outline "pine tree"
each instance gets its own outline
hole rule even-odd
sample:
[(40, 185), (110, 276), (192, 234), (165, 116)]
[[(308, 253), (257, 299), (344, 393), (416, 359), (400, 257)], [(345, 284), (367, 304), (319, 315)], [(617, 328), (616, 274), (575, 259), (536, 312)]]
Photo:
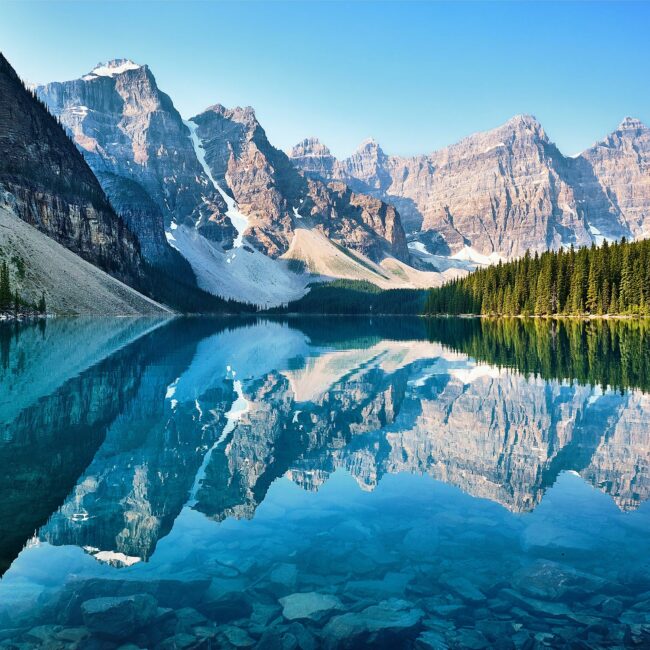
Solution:
[(9, 309), (12, 300), (12, 296), (9, 273), (8, 267), (6, 262), (3, 262), (0, 268), (0, 309)]

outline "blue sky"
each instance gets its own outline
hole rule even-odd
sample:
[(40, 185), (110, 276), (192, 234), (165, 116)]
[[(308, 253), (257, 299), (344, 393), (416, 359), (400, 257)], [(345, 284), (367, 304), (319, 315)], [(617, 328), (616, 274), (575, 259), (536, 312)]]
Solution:
[(565, 154), (575, 154), (613, 130), (626, 114), (650, 122), (650, 37), (650, 3), (458, 2), (263, 2), (60, 2), (0, 1), (0, 48), (24, 79), (37, 82), (78, 78), (100, 61), (124, 56), (148, 65), (185, 118), (212, 104), (253, 105), (273, 144), (286, 150), (305, 136), (316, 135), (339, 156), (347, 155), (366, 137), (375, 137), (388, 153), (409, 154), (433, 151), (476, 131), (495, 127), (516, 113), (533, 113)]

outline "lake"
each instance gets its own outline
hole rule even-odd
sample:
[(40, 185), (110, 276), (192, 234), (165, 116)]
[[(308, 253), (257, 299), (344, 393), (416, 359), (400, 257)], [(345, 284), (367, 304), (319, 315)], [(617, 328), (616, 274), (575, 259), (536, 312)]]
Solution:
[(1, 325), (0, 329), (0, 648), (358, 648), (581, 648), (650, 647), (650, 326), (642, 322), (592, 322), (317, 318), (297, 320), (195, 318), (161, 321), (146, 319), (53, 319), (35, 325)]

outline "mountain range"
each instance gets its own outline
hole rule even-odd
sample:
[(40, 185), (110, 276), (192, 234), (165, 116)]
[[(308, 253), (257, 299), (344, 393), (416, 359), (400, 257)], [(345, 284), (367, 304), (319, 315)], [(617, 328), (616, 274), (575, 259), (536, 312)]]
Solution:
[[(169, 95), (160, 90), (150, 67), (123, 58), (100, 64), (78, 79), (26, 88), (4, 58), (0, 62), (3, 96), (0, 108), (0, 187), (4, 220), (22, 235), (0, 241), (8, 256), (58, 259), (57, 278), (80, 259), (117, 281), (127, 284), (145, 298), (138, 310), (165, 309), (164, 304), (178, 311), (237, 311), (234, 301), (266, 307), (287, 303), (307, 293), (310, 283), (334, 279), (365, 280), (385, 289), (433, 287), (482, 264), (564, 246), (583, 246), (623, 237), (640, 238), (650, 234), (650, 130), (637, 120), (626, 118), (614, 133), (576, 157), (564, 157), (532, 116), (517, 116), (493, 131), (476, 134), (438, 152), (412, 157), (388, 156), (374, 140), (365, 141), (352, 156), (338, 161), (317, 138), (304, 139), (288, 155), (272, 145), (252, 108), (214, 106), (184, 120)], [(9, 264), (15, 281), (30, 298), (43, 290), (55, 311), (109, 311), (128, 312), (134, 308), (106, 299), (94, 301), (98, 280), (86, 300), (68, 288), (84, 286), (82, 277), (60, 289), (61, 282), (47, 281), (47, 263), (31, 267), (32, 286)], [(50, 239), (68, 250), (52, 255)]]
[(440, 254), (483, 263), (521, 256), (528, 250), (539, 252), (573, 245), (577, 247), (623, 238), (644, 238), (650, 234), (650, 130), (638, 120), (626, 117), (612, 134), (577, 156), (567, 157), (560, 152), (534, 117), (520, 114), (494, 130), (472, 135), (451, 146), (431, 154), (408, 157), (388, 156), (374, 140), (365, 141), (350, 157), (338, 161), (317, 138), (307, 138), (293, 148), (291, 157), (295, 164), (312, 176), (343, 181), (356, 191), (368, 193), (396, 206), (409, 233), (409, 245), (412, 253), (424, 259)]

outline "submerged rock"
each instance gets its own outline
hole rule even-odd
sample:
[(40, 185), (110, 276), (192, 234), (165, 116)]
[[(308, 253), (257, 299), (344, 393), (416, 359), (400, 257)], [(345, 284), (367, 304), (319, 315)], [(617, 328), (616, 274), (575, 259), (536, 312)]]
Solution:
[(127, 638), (138, 629), (153, 621), (157, 613), (157, 604), (155, 599), (147, 594), (137, 594), (132, 596), (120, 597), (104, 597), (91, 599), (84, 602), (81, 607), (83, 619), (88, 629), (95, 633), (115, 638)]
[(543, 560), (539, 560), (531, 565), (520, 569), (514, 576), (513, 585), (517, 590), (529, 596), (546, 600), (556, 600), (564, 597), (567, 593), (582, 590), (591, 590), (602, 589), (605, 581), (597, 577), (584, 574), (555, 562)]
[(280, 599), (280, 603), (282, 604), (284, 617), (289, 620), (300, 619), (309, 619), (318, 618), (320, 614), (335, 609), (339, 609), (342, 607), (341, 602), (337, 597), (315, 592), (305, 592), (303, 593), (295, 593)]
[(336, 616), (325, 626), (323, 636), (326, 646), (331, 648), (342, 647), (355, 647), (361, 643), (381, 645), (393, 640), (400, 643), (405, 643), (406, 639), (417, 631), (424, 616), (424, 612), (408, 601), (397, 599), (391, 599), (369, 607), (358, 613), (352, 612)]

